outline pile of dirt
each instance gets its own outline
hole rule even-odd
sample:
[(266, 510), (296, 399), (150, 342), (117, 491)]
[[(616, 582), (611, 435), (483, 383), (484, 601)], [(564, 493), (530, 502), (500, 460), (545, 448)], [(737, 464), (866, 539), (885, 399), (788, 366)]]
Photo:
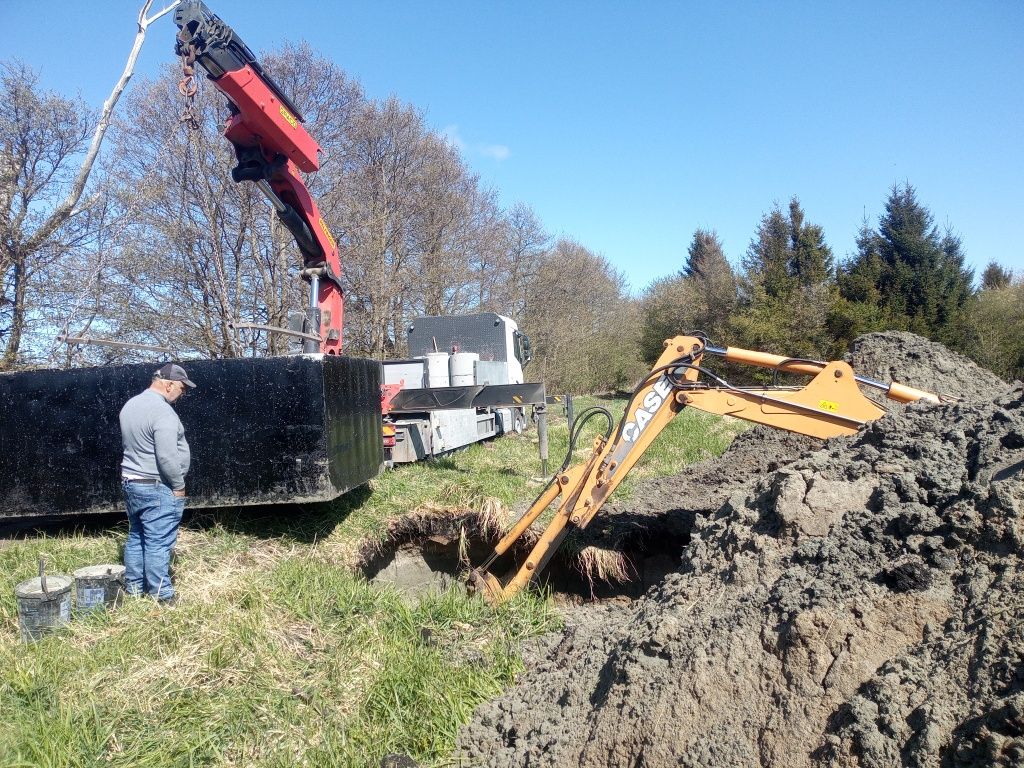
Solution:
[(857, 374), (885, 383), (894, 381), (938, 394), (951, 396), (962, 401), (979, 402), (989, 400), (1005, 392), (1009, 387), (1002, 379), (963, 356), (950, 350), (944, 346), (908, 332), (886, 331), (863, 335), (854, 340), (849, 353), (845, 357)]
[[(630, 607), (598, 607), (595, 614), (573, 616), (563, 635), (549, 637), (511, 691), (480, 708), (460, 736), (460, 749), (473, 765), (697, 766), (758, 764), (767, 766), (1016, 765), (1024, 762), (1024, 492), (1024, 389), (1005, 392), (986, 401), (937, 406), (915, 405), (802, 455), (758, 449), (763, 429), (744, 434), (733, 451), (762, 455), (739, 484), (726, 483), (726, 503), (701, 510), (701, 498), (714, 505), (714, 475), (732, 477), (728, 451), (719, 467), (703, 464), (705, 497), (695, 496), (694, 472), (658, 482), (660, 505), (693, 517), (680, 568)], [(925, 383), (897, 368), (901, 381), (963, 395), (979, 391), (982, 379), (975, 365), (960, 388)], [(950, 352), (930, 349), (933, 360)]]
[(821, 446), (820, 440), (759, 425), (737, 435), (722, 456), (692, 465), (680, 476), (645, 480), (627, 503), (612, 497), (587, 531), (601, 531), (606, 523), (610, 528), (621, 527), (623, 519), (651, 517), (664, 517), (664, 523), (669, 530), (688, 535), (698, 513), (706, 515), (720, 507), (733, 491), (793, 461), (803, 453)]

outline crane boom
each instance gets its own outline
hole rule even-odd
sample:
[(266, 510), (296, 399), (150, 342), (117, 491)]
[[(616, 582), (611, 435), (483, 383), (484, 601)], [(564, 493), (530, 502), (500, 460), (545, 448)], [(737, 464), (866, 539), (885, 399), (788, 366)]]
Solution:
[(283, 225), (292, 233), (304, 261), (300, 276), (311, 285), (306, 313), (304, 351), (341, 354), (344, 308), (338, 245), (301, 176), (318, 170), (320, 147), (304, 127), (302, 114), (262, 67), (240, 37), (200, 0), (186, 0), (177, 8), (174, 19), (179, 29), (175, 53), (203, 67), (214, 86), (227, 98), (231, 113), (223, 134), (234, 147), (238, 163), (231, 173), (235, 182), (252, 181), (269, 200)]

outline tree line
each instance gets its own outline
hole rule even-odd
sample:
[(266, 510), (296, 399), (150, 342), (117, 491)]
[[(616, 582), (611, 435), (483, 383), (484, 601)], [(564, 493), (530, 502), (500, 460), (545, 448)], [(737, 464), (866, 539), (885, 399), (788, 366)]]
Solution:
[(853, 255), (837, 263), (820, 226), (809, 222), (799, 200), (795, 197), (784, 207), (776, 203), (762, 218), (738, 269), (733, 270), (714, 231), (695, 231), (682, 270), (649, 286), (642, 299), (641, 350), (645, 361), (656, 359), (664, 337), (693, 328), (705, 330), (712, 339), (728, 339), (729, 345), (753, 347), (799, 357), (837, 359), (857, 336), (873, 331), (906, 329), (961, 352), (1007, 379), (1024, 377), (1024, 281), (994, 261), (988, 264), (976, 289), (974, 271), (966, 265), (962, 242), (950, 227), (941, 231), (909, 181), (891, 187), (876, 225), (863, 221)]
[[(531, 377), (544, 380), (551, 391), (590, 392), (630, 387), (660, 352), (664, 338), (697, 328), (718, 342), (810, 357), (835, 357), (855, 335), (872, 330), (903, 327), (963, 350), (1004, 376), (1016, 376), (1024, 363), (1022, 284), (996, 264), (988, 266), (976, 291), (958, 237), (939, 230), (909, 184), (892, 188), (877, 227), (864, 224), (853, 257), (837, 264), (821, 227), (809, 222), (797, 198), (766, 213), (738, 267), (732, 267), (714, 231), (696, 231), (678, 271), (632, 296), (625, 275), (582, 243), (551, 237), (528, 204), (503, 207), (451, 144), (429, 129), (420, 110), (395, 98), (373, 100), (340, 68), (304, 44), (263, 56), (265, 67), (304, 113), (307, 128), (323, 147), (322, 167), (306, 179), (341, 247), (345, 299), (345, 352), (379, 358), (404, 356), (408, 321), (419, 315), (493, 311), (512, 316), (533, 340), (536, 356)], [(110, 129), (108, 141), (79, 204), (56, 227), (50, 214), (72, 184), (98, 117), (83, 101), (42, 89), (36, 73), (17, 61), (0, 62), (0, 94), (8, 108), (0, 117), (0, 370), (39, 366), (76, 366), (152, 360), (154, 352), (62, 344), (58, 335), (88, 336), (168, 348), (177, 358), (285, 354), (292, 344), (284, 335), (232, 330), (240, 322), (282, 326), (307, 300), (295, 244), (253, 185), (230, 182), (234, 153), (221, 135), (226, 102), (207, 82), (196, 97), (197, 130), (184, 126), (176, 68), (129, 89)]]

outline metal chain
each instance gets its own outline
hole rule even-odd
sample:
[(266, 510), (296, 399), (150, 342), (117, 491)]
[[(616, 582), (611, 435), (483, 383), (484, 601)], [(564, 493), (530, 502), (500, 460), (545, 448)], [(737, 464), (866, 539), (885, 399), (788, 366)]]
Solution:
[(181, 30), (178, 36), (183, 76), (178, 85), (179, 92), (184, 98), (185, 106), (180, 118), (180, 122), (186, 125), (190, 130), (195, 131), (199, 130), (200, 124), (195, 108), (195, 99), (198, 89), (198, 85), (195, 75), (194, 65), (197, 55), (196, 47), (192, 41), (184, 39), (185, 30)]

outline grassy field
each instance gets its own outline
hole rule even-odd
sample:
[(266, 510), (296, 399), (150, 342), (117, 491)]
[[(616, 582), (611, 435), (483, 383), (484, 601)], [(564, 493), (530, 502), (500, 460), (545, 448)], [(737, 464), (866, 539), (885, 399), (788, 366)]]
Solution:
[[(529, 593), (496, 610), (454, 588), (411, 604), (394, 590), (368, 583), (354, 567), (367, 542), (383, 542), (390, 522), (416, 509), (522, 508), (540, 489), (535, 431), (473, 447), (446, 458), (385, 473), (371, 487), (322, 506), (194, 516), (181, 530), (177, 556), (178, 607), (163, 610), (149, 600), (129, 600), (116, 611), (73, 621), (70, 627), (32, 645), (23, 644), (18, 635), (14, 585), (35, 575), (37, 558), (46, 555), (50, 573), (68, 573), (84, 565), (118, 561), (127, 526), (37, 534), (0, 543), (0, 766), (378, 766), (387, 753), (407, 754), (426, 766), (458, 765), (452, 755), (456, 732), (475, 706), (509, 686), (520, 668), (523, 641), (558, 627), (558, 614), (545, 596)], [(676, 473), (687, 464), (722, 452), (739, 428), (714, 417), (684, 411), (662, 435), (616, 495), (627, 498), (641, 477)], [(551, 431), (551, 469), (559, 467), (568, 443), (564, 419), (554, 418)], [(623, 401), (601, 401), (618, 419)], [(589, 449), (590, 436), (585, 436), (577, 459)]]

